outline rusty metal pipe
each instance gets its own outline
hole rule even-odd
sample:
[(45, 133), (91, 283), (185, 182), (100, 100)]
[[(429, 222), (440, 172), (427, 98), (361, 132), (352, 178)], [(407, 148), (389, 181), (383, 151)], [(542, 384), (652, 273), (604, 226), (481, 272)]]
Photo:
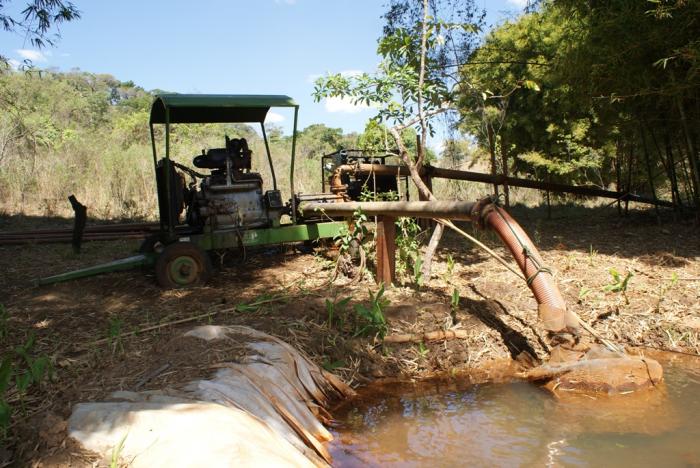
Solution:
[(306, 214), (322, 212), (331, 217), (350, 216), (360, 208), (365, 215), (381, 215), (397, 217), (401, 216), (458, 220), (470, 220), (480, 227), (492, 229), (504, 243), (525, 276), (528, 286), (532, 291), (538, 304), (539, 314), (545, 328), (552, 332), (577, 331), (579, 324), (577, 317), (566, 309), (566, 304), (555, 282), (551, 271), (547, 268), (541, 256), (531, 240), (517, 222), (503, 209), (494, 203), (489, 197), (475, 203), (458, 201), (387, 202), (304, 203), (299, 208)]
[(307, 216), (316, 213), (324, 213), (330, 217), (351, 217), (356, 210), (361, 209), (364, 214), (372, 216), (377, 215), (382, 215), (395, 217), (442, 218), (460, 220), (472, 220), (471, 212), (476, 204), (472, 202), (456, 201), (398, 201), (396, 202), (351, 202), (329, 203), (302, 203), (299, 208)]
[[(498, 174), (494, 175), (470, 171), (466, 171), (427, 166), (421, 170), (430, 177), (469, 181), (534, 189), (585, 196), (606, 198), (669, 207), (674, 207), (673, 203), (665, 200), (655, 200), (639, 195), (602, 189), (595, 187), (566, 185), (512, 177)], [(410, 176), (408, 168), (404, 166), (373, 164), (346, 164), (336, 168), (341, 172), (354, 172), (360, 174), (373, 173), (379, 175), (395, 175)]]

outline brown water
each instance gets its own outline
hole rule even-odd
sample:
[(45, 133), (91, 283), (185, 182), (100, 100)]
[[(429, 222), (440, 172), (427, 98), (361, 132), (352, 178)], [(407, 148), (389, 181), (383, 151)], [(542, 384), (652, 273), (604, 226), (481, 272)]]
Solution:
[(665, 355), (659, 359), (665, 367), (665, 382), (658, 389), (614, 397), (566, 396), (559, 399), (531, 384), (521, 383), (469, 385), (465, 383), (444, 381), (417, 385), (385, 385), (364, 390), (359, 398), (334, 413), (339, 423), (334, 429), (336, 438), (330, 447), (335, 466), (548, 466), (700, 466), (700, 359)]

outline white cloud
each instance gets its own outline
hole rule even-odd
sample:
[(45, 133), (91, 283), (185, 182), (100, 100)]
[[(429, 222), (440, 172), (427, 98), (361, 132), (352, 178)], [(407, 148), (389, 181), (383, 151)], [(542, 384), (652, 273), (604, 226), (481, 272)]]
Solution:
[(307, 83), (314, 83), (316, 80), (325, 75), (319, 74), (308, 74), (306, 78)]
[(33, 62), (47, 62), (48, 60), (45, 55), (41, 52), (37, 50), (27, 49), (17, 49), (16, 52), (19, 56), (26, 60), (29, 60)]
[[(331, 97), (323, 100), (325, 109), (327, 112), (336, 113), (358, 113), (375, 106), (360, 103), (354, 104), (352, 98), (344, 97)], [(345, 77), (351, 77), (360, 75), (364, 73), (362, 70), (354, 69), (348, 69), (336, 72)], [(324, 76), (327, 76), (328, 72), (326, 75), (318, 74), (313, 74), (307, 75), (307, 82), (312, 83), (317, 79)]]
[(508, 3), (520, 8), (524, 8), (528, 5), (529, 1), (530, 0), (506, 0), (508, 1)]
[(358, 113), (372, 107), (363, 103), (353, 103), (352, 99), (345, 97), (332, 97), (324, 99), (324, 106), (327, 111), (333, 113)]
[(279, 123), (285, 120), (284, 116), (275, 112), (268, 112), (265, 121), (267, 123)]
[(20, 62), (14, 59), (10, 59), (9, 58), (8, 63), (13, 70), (18, 70), (21, 64)]

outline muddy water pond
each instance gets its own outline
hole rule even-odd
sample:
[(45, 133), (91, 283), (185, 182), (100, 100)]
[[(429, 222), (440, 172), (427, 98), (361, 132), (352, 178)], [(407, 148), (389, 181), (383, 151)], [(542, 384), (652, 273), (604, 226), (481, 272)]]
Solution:
[(560, 395), (556, 397), (533, 385), (524, 382), (472, 384), (455, 380), (413, 384), (388, 384), (362, 389), (359, 398), (336, 409), (335, 441), (330, 446), (335, 466), (557, 466), (700, 466), (700, 359), (666, 354), (654, 357), (664, 365), (665, 382), (654, 390), (613, 397)]

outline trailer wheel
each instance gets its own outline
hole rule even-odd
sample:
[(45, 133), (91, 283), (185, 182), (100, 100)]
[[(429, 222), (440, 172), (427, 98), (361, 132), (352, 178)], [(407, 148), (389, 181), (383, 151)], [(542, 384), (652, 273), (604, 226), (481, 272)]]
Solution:
[(208, 279), (212, 270), (211, 261), (209, 257), (203, 250), (193, 243), (187, 242), (176, 242), (165, 247), (163, 251), (158, 257), (156, 261), (155, 269), (157, 281), (162, 287), (170, 289), (177, 288), (184, 288), (192, 286), (204, 284)]

